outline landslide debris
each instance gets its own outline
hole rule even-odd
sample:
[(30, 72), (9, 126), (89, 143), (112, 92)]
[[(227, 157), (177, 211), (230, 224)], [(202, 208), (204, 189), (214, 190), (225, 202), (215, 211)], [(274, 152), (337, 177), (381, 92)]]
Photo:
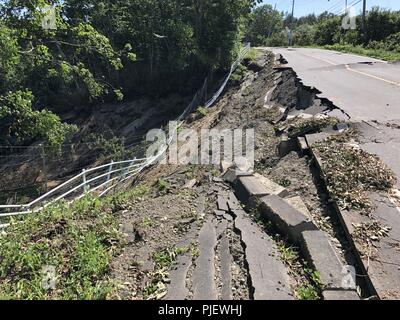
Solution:
[(359, 210), (367, 214), (371, 212), (373, 205), (368, 195), (368, 191), (381, 191), (388, 192), (394, 187), (396, 180), (394, 172), (376, 156), (369, 153), (361, 149), (356, 145), (348, 142), (350, 137), (356, 135), (356, 131), (350, 131), (327, 139), (317, 143), (313, 146), (321, 160), (326, 177), (327, 186), (334, 199), (342, 209), (351, 210)]

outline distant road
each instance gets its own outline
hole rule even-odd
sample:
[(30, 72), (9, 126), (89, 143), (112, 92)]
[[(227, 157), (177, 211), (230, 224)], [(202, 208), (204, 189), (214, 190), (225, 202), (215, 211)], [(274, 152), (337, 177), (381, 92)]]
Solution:
[(319, 97), (327, 98), (340, 108), (350, 115), (353, 121), (368, 121), (375, 120), (382, 123), (393, 122), (400, 124), (400, 64), (390, 64), (380, 60), (361, 56), (319, 49), (305, 48), (265, 48), (281, 55), (288, 61), (288, 67), (292, 67), (304, 84), (318, 89), (321, 93)]

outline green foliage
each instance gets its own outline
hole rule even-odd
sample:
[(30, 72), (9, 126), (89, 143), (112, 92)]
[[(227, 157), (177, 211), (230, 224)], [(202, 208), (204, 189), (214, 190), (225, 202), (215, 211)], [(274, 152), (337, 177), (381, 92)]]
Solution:
[(277, 32), (273, 34), (265, 41), (265, 45), (273, 47), (287, 46), (288, 44), (288, 36), (286, 32), (284, 31), (280, 31), (282, 32)]
[(320, 274), (318, 271), (308, 268), (307, 268), (304, 270), (307, 275), (312, 283), (313, 283), (315, 287), (322, 290), (323, 285), (320, 278)]
[(258, 7), (252, 12), (248, 28), (247, 35), (249, 39), (253, 46), (264, 45), (267, 43), (267, 39), (272, 35), (278, 32), (283, 29), (283, 13), (273, 9), (272, 5), (265, 5)]
[(329, 46), (325, 46), (323, 47), (330, 50), (334, 50), (344, 52), (352, 53), (364, 56), (367, 56), (388, 61), (400, 61), (400, 51), (389, 51), (382, 49), (373, 49), (365, 48), (362, 46), (345, 45), (335, 44), (336, 45)]
[(5, 122), (0, 139), (9, 140), (15, 138), (20, 142), (30, 139), (45, 139), (49, 145), (56, 149), (60, 147), (62, 143), (68, 135), (73, 133), (77, 130), (75, 126), (65, 124), (61, 122), (59, 117), (48, 110), (34, 111), (32, 105), (34, 98), (32, 92), (28, 91), (15, 91), (0, 97), (0, 121)]
[(251, 48), (244, 58), (243, 61), (244, 63), (248, 63), (256, 61), (257, 57), (261, 54), (260, 53), (257, 49)]
[[(80, 300), (105, 299), (116, 290), (115, 284), (110, 277), (110, 262), (113, 257), (119, 254), (122, 244), (122, 236), (118, 231), (118, 224), (115, 218), (114, 213), (129, 206), (130, 202), (145, 195), (149, 190), (146, 186), (140, 185), (126, 192), (120, 193), (101, 199), (89, 195), (71, 204), (64, 202), (59, 202), (46, 208), (38, 213), (21, 218), (17, 218), (7, 229), (7, 234), (0, 235), (0, 299), (55, 299)], [(42, 283), (44, 275), (42, 269), (47, 266), (55, 266), (55, 289), (46, 289)]]
[(170, 269), (172, 265), (178, 256), (183, 254), (187, 252), (189, 248), (166, 248), (168, 249), (163, 249), (154, 253), (153, 255), (153, 259), (155, 263), (157, 269)]
[(286, 188), (290, 186), (291, 186), (292, 182), (290, 180), (286, 179), (282, 179), (279, 181), (279, 185), (280, 185)]
[(14, 32), (8, 28), (3, 25), (1, 20), (0, 22), (0, 93), (5, 90), (12, 87), (16, 80), (16, 76), (14, 72), (18, 65), (20, 61), (18, 50), (18, 44), (17, 39)]
[[(400, 12), (383, 9), (376, 7), (369, 11), (366, 18), (366, 31), (364, 35), (361, 30), (361, 16), (356, 17), (358, 27), (354, 30), (344, 30), (342, 27), (342, 20), (344, 16), (336, 16), (330, 13), (325, 12), (318, 16), (310, 15), (299, 18), (294, 18), (288, 15), (284, 18), (280, 12), (273, 10), (269, 4), (253, 11), (250, 22), (248, 26), (247, 36), (254, 44), (270, 46), (285, 46), (288, 42), (288, 36), (286, 27), (293, 30), (293, 37), (294, 45), (299, 46), (331, 46), (327, 48), (369, 56), (391, 61), (400, 60)], [(268, 23), (275, 21), (273, 27)]]
[(318, 23), (315, 30), (314, 43), (318, 45), (331, 45), (340, 41), (341, 23), (342, 17), (333, 17), (329, 19), (325, 19)]
[(243, 78), (248, 70), (247, 67), (240, 63), (232, 75), (230, 79), (234, 84), (238, 84)]
[(199, 116), (204, 117), (208, 114), (208, 109), (204, 107), (200, 106), (196, 109), (196, 112)]
[(301, 46), (309, 46), (313, 44), (314, 42), (316, 30), (314, 25), (305, 24), (298, 27), (297, 27), (294, 33), (294, 37), (293, 40), (296, 45)]
[(169, 190), (170, 188), (170, 184), (166, 181), (162, 179), (160, 179), (157, 184), (158, 189), (160, 192), (164, 192)]
[[(31, 101), (34, 111), (39, 107), (54, 111), (93, 106), (104, 101), (123, 101), (125, 92), (131, 95), (157, 91), (161, 94), (182, 87), (187, 87), (188, 79), (195, 83), (210, 70), (228, 67), (240, 48), (245, 24), (252, 8), (259, 0), (204, 0), (200, 1), (186, 0), (84, 0), (55, 0), (50, 2), (57, 5), (56, 13), (56, 30), (43, 30), (41, 21), (45, 16), (44, 9), (49, 3), (45, 0), (18, 1), (6, 0), (0, 2), (0, 96), (22, 92), (33, 92)], [(41, 115), (49, 124), (56, 121), (48, 112)], [(62, 136), (58, 130), (51, 139), (55, 145)], [(20, 137), (27, 132), (16, 132)]]
[(317, 300), (319, 299), (319, 295), (317, 290), (311, 285), (303, 285), (297, 289), (296, 294), (299, 300)]
[(323, 289), (323, 285), (320, 278), (320, 274), (318, 271), (308, 268), (304, 268), (305, 276), (309, 279), (309, 284), (304, 284), (298, 288), (297, 287), (296, 294), (299, 300), (318, 300), (320, 299), (320, 295)]
[(400, 32), (400, 11), (394, 11), (378, 8), (380, 7), (375, 7), (367, 13), (366, 22), (366, 42), (375, 41), (383, 41), (391, 35)]
[(396, 183), (396, 178), (392, 170), (386, 165), (376, 156), (361, 149), (354, 148), (344, 143), (352, 140), (357, 133), (353, 131), (350, 131), (331, 137), (321, 142), (316, 143), (314, 147), (322, 163), (328, 189), (332, 197), (343, 210), (358, 210), (368, 214), (373, 209), (373, 205), (369, 196), (370, 191), (383, 191), (388, 192)]
[(384, 41), (372, 41), (368, 44), (367, 49), (383, 50), (388, 51), (394, 51), (398, 53), (400, 53), (400, 32), (396, 33), (388, 36)]
[(121, 139), (117, 137), (107, 138), (101, 134), (90, 134), (84, 139), (91, 142), (89, 146), (90, 150), (96, 150), (97, 152), (103, 160), (107, 159), (117, 161), (123, 160), (130, 156), (129, 151), (125, 147)]
[[(111, 213), (109, 199), (101, 200), (86, 197), (71, 205), (63, 202), (53, 205), (38, 213), (23, 217), (23, 223), (12, 224), (7, 230), (7, 234), (0, 237), (0, 299), (106, 299), (115, 287), (109, 276), (110, 259), (120, 251), (121, 238), (115, 218)], [(42, 284), (44, 275), (42, 269), (47, 266), (54, 266), (56, 271), (55, 278), (55, 289), (46, 289)]]
[(166, 250), (159, 251), (154, 253), (153, 255), (153, 259), (155, 263), (157, 268), (161, 269), (165, 268), (169, 269), (171, 266), (174, 260), (174, 257), (169, 250), (165, 249)]

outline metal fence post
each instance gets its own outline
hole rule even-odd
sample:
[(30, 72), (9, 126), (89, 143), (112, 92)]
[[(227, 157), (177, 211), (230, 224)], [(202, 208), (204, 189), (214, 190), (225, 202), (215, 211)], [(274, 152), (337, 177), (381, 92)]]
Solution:
[(135, 164), (136, 158), (134, 158), (129, 164), (124, 173), (122, 179), (123, 181), (126, 178), (130, 171), (131, 166), (133, 166), (134, 162)]
[(86, 193), (90, 187), (86, 184), (87, 179), (86, 178), (86, 169), (83, 169), (82, 172), (83, 176), (82, 174), (83, 184), (83, 189), (84, 193)]
[(112, 159), (111, 161), (107, 177), (107, 182), (109, 181), (111, 177), (111, 173), (113, 168), (113, 164), (114, 162)]

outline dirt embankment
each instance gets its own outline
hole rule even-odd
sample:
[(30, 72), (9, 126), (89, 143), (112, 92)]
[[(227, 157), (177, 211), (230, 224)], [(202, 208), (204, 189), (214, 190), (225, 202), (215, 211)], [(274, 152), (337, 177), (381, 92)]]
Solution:
[(19, 204), (28, 202), (48, 190), (54, 188), (83, 170), (108, 162), (128, 159), (134, 157), (141, 158), (145, 152), (144, 137), (150, 129), (162, 127), (168, 120), (173, 119), (186, 107), (191, 98), (172, 95), (167, 97), (155, 99), (145, 98), (119, 104), (108, 104), (100, 105), (89, 114), (73, 111), (61, 115), (63, 121), (77, 125), (80, 131), (72, 137), (61, 146), (60, 150), (54, 150), (49, 147), (43, 146), (38, 142), (28, 147), (0, 147), (0, 204)]
[[(134, 238), (131, 231), (126, 232), (131, 239), (122, 256), (115, 260), (113, 267), (115, 278), (121, 282), (120, 297), (133, 299), (165, 297), (169, 279), (169, 270), (180, 256), (190, 255), (190, 266), (187, 270), (186, 287), (188, 291), (188, 298), (192, 297), (193, 281), (191, 277), (198, 255), (198, 234), (206, 217), (214, 214), (218, 194), (230, 188), (219, 179), (219, 167), (195, 165), (161, 165), (152, 168), (144, 174), (140, 181), (153, 186), (153, 193), (148, 197), (136, 203), (120, 216), (121, 229), (134, 230)], [(349, 264), (353, 264), (353, 258), (348, 244), (342, 235), (331, 209), (329, 199), (315, 174), (310, 157), (300, 157), (295, 151), (282, 157), (277, 152), (281, 137), (277, 133), (278, 121), (284, 117), (287, 107), (302, 109), (305, 94), (298, 85), (292, 73), (275, 69), (274, 58), (270, 55), (262, 55), (258, 59), (255, 67), (251, 68), (245, 73), (238, 86), (231, 86), (210, 111), (200, 120), (185, 124), (186, 128), (197, 130), (206, 128), (225, 129), (255, 129), (255, 149), (256, 171), (288, 189), (292, 196), (301, 196), (315, 223), (319, 228), (329, 233), (332, 241), (340, 253), (341, 259)], [(232, 273), (235, 299), (248, 299), (252, 295), (248, 282), (248, 271), (244, 254), (244, 248), (233, 231), (229, 239), (230, 251), (233, 256)], [(282, 257), (290, 271), (295, 296), (305, 298), (315, 295), (307, 293), (309, 288), (308, 284), (299, 296), (296, 290), (306, 283), (305, 269), (295, 249), (283, 239), (276, 243), (282, 251)], [(270, 105), (266, 106), (266, 98), (279, 77), (281, 82)], [(327, 108), (322, 101), (310, 99), (316, 110)], [(216, 267), (216, 280), (221, 276), (218, 257)], [(160, 256), (170, 262), (160, 263)], [(217, 297), (221, 297), (222, 293), (218, 287)], [(290, 252), (290, 259), (286, 258)]]

